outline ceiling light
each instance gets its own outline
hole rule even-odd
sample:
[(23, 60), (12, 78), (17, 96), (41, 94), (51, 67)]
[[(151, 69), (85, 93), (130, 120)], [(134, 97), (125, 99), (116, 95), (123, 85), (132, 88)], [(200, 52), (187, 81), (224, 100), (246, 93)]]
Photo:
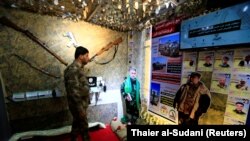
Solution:
[(139, 8), (139, 4), (136, 0), (135, 5), (135, 9), (138, 9)]
[(84, 1), (83, 0), (82, 4), (84, 7), (87, 6), (86, 2)]
[(144, 13), (146, 10), (146, 4), (143, 4), (143, 8), (142, 6)]
[(118, 4), (118, 9), (121, 9), (122, 8), (121, 4)]
[(161, 6), (158, 6), (155, 11), (156, 14), (159, 14), (161, 8), (159, 7)]
[(54, 5), (58, 5), (59, 4), (58, 0), (54, 0)]
[(159, 5), (160, 4), (159, 0), (156, 0), (156, 4)]
[(61, 6), (61, 9), (64, 10), (66, 8), (63, 6)]
[(18, 6), (15, 4), (11, 4), (12, 9), (13, 8), (17, 8)]
[(248, 6), (246, 6), (243, 8), (243, 12), (246, 12), (248, 10)]

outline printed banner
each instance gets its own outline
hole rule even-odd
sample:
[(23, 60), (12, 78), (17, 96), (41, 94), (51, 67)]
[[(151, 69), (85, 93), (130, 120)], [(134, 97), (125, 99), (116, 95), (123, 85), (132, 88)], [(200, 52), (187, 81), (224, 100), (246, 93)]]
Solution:
[(170, 34), (178, 31), (177, 30), (178, 28), (177, 27), (182, 23), (180, 22), (188, 16), (180, 16), (182, 17), (178, 17), (171, 21), (167, 20), (168, 21), (163, 21), (159, 23), (157, 23), (154, 27), (153, 25), (152, 32), (152, 37), (155, 38), (161, 36), (165, 36), (163, 35)]
[(175, 95), (175, 94), (179, 87), (179, 84), (161, 83), (156, 82), (152, 82), (151, 84), (151, 88), (149, 106), (149, 111), (153, 113), (169, 119), (170, 120), (176, 123), (177, 123), (178, 118), (176, 117), (178, 116), (176, 112), (177, 112), (173, 107), (173, 102)]
[(149, 112), (153, 113), (169, 120), (176, 124), (178, 123), (178, 115), (176, 109), (173, 108), (173, 100), (177, 91), (179, 88), (181, 82), (182, 64), (182, 56), (179, 51), (180, 45), (180, 33), (175, 31), (176, 26), (181, 23), (181, 18), (177, 18), (176, 20), (172, 21), (162, 22), (152, 27), (152, 48), (151, 57), (152, 62), (151, 69), (152, 75), (151, 73), (151, 78), (150, 99), (148, 108)]

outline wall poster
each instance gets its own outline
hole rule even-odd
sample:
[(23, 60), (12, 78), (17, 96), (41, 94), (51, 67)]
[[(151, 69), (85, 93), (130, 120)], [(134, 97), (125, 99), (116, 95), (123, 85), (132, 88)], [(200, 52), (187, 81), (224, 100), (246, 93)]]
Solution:
[(212, 51), (208, 51), (210, 52), (199, 52), (198, 65), (198, 66), (197, 70), (200, 71), (206, 71), (211, 72), (213, 71), (214, 61), (214, 52)]
[(249, 108), (250, 100), (246, 98), (242, 98), (233, 96), (229, 96), (228, 99), (226, 107), (224, 122), (224, 124), (235, 124), (244, 125), (246, 123), (247, 115)]
[(157, 115), (161, 116), (175, 123), (178, 123), (178, 115), (176, 109), (173, 108), (173, 100), (178, 89), (180, 85), (182, 64), (182, 57), (179, 53), (179, 32), (174, 33), (158, 37), (152, 39), (152, 66), (151, 82), (150, 97), (149, 106), (148, 110), (153, 113)]

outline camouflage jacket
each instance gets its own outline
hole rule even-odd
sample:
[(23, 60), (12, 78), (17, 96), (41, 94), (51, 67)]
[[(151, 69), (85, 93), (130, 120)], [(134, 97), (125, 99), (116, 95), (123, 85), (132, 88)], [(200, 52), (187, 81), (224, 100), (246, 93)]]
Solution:
[(65, 69), (64, 74), (64, 78), (65, 86), (67, 94), (68, 102), (70, 110), (71, 108), (76, 109), (80, 110), (80, 109), (88, 107), (89, 99), (89, 87), (87, 79), (84, 73), (83, 65), (79, 63), (76, 61), (75, 61)]

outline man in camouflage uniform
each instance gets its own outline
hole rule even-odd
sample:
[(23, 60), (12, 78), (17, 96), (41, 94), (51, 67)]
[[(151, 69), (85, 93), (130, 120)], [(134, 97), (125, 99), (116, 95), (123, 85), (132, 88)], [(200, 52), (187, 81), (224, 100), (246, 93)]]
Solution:
[(84, 69), (83, 68), (89, 61), (89, 55), (88, 57), (89, 51), (85, 48), (80, 46), (76, 48), (75, 55), (75, 59), (73, 63), (67, 67), (65, 71), (64, 72), (64, 76), (65, 84), (67, 95), (69, 109), (73, 117), (73, 120), (71, 134), (71, 139), (72, 141), (76, 141), (79, 133), (81, 134), (83, 140), (85, 141), (89, 141), (88, 126), (87, 114), (87, 110), (89, 102), (89, 87), (87, 79), (84, 73)]
[(136, 122), (139, 117), (140, 110), (141, 108), (140, 91), (140, 84), (136, 77), (136, 69), (134, 68), (130, 68), (129, 70), (129, 74), (124, 81), (121, 86), (121, 93), (124, 99), (126, 108), (126, 113), (122, 119), (120, 120), (124, 123), (131, 124), (136, 124)]

